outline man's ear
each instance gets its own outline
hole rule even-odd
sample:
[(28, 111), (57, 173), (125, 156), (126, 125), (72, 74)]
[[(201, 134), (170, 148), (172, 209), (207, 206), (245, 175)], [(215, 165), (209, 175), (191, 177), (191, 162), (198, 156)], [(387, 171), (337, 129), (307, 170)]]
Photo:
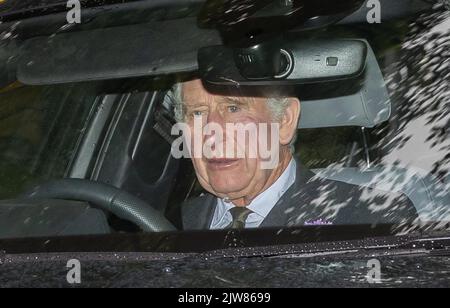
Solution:
[(280, 137), (280, 145), (287, 145), (291, 142), (295, 135), (296, 131), (298, 128), (298, 123), (301, 109), (300, 102), (297, 98), (289, 98), (289, 104), (280, 122), (280, 129), (279, 133)]

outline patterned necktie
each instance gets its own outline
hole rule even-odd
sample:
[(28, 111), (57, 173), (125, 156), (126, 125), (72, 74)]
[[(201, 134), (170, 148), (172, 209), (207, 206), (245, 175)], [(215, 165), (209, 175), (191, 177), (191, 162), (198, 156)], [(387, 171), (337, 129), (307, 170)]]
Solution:
[(244, 229), (245, 227), (246, 221), (248, 217), (252, 212), (252, 211), (245, 207), (234, 207), (229, 210), (232, 216), (232, 222), (225, 228), (228, 229)]

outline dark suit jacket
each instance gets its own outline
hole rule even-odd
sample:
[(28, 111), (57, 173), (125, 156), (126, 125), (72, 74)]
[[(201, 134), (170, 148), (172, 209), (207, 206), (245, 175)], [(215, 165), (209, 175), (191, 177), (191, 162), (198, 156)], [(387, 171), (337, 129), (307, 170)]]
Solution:
[[(259, 227), (290, 227), (294, 226), (327, 224), (340, 225), (389, 223), (409, 223), (417, 219), (418, 215), (416, 209), (408, 198), (402, 194), (392, 193), (321, 178), (303, 166), (297, 161), (296, 181), (283, 195), (270, 212)], [(182, 207), (183, 230), (197, 230), (208, 229), (211, 224), (217, 202), (217, 198), (209, 193), (197, 198), (189, 199)]]

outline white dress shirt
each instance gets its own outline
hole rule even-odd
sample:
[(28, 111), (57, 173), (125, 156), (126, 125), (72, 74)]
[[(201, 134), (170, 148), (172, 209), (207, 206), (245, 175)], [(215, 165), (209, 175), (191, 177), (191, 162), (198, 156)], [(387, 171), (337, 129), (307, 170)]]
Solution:
[[(247, 218), (245, 228), (255, 228), (259, 227), (266, 217), (276, 204), (281, 197), (294, 183), (296, 179), (296, 163), (294, 159), (292, 159), (287, 167), (276, 181), (272, 185), (253, 200), (248, 207), (252, 212)], [(232, 217), (229, 210), (234, 207), (234, 203), (224, 201), (223, 199), (217, 198), (217, 204), (210, 227), (211, 230), (223, 229), (230, 225), (232, 221)]]

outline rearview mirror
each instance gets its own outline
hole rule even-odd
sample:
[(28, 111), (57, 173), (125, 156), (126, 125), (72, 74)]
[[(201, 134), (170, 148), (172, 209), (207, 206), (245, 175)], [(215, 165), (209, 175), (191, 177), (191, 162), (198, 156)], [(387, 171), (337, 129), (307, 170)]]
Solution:
[(238, 86), (257, 85), (261, 86), (292, 85), (335, 81), (354, 78), (360, 75), (364, 71), (367, 54), (367, 46), (364, 41), (351, 39), (343, 40), (309, 40), (288, 42), (280, 39), (243, 48), (237, 48), (221, 46), (215, 46), (200, 48), (198, 55), (199, 71), (203, 81), (212, 85), (225, 86)]

